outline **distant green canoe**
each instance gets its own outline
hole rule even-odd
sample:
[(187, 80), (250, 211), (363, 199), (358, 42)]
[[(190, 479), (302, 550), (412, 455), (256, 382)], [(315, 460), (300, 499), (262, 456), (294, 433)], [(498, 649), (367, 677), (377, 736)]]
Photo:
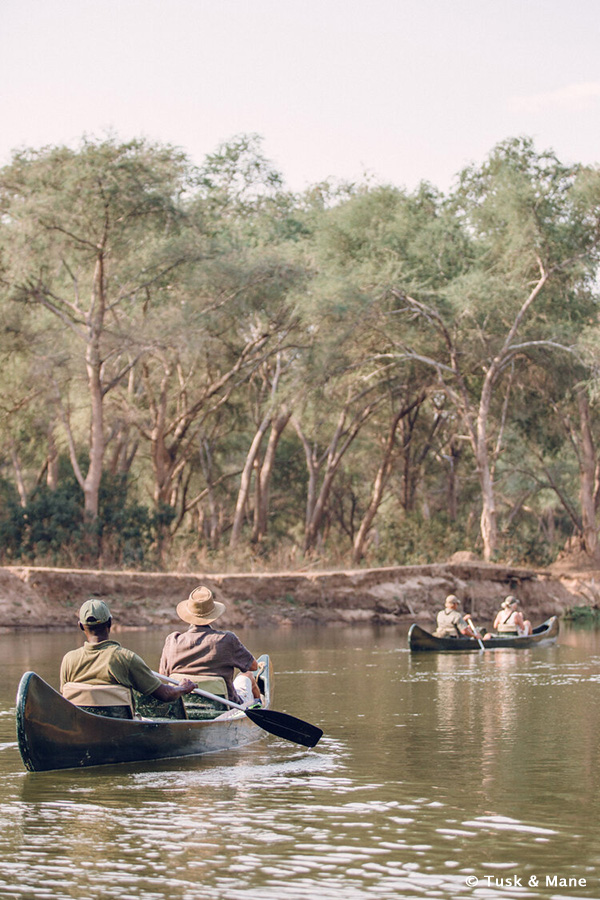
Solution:
[(559, 631), (559, 621), (557, 616), (552, 616), (539, 626), (533, 629), (533, 633), (527, 636), (497, 635), (481, 642), (474, 638), (464, 637), (437, 637), (416, 624), (411, 625), (408, 635), (409, 647), (411, 651), (481, 651), (481, 643), (485, 651), (501, 648), (523, 649), (537, 645), (550, 644), (556, 641)]

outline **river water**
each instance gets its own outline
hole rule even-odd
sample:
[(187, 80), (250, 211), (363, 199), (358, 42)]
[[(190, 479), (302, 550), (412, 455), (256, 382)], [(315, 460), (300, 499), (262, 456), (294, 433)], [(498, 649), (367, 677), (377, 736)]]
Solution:
[[(56, 687), (61, 654), (79, 643), (79, 634), (0, 634), (4, 674), (0, 698), (0, 898), (114, 898), (130, 900), (349, 900), (413, 898), (600, 898), (600, 778), (598, 735), (600, 704), (600, 631), (562, 627), (556, 647), (464, 654), (408, 653), (405, 628), (388, 627), (247, 629), (237, 633), (255, 654), (270, 653), (275, 673), (274, 707), (319, 725), (326, 734), (312, 751), (270, 736), (240, 750), (182, 760), (31, 774), (22, 765), (15, 738), (15, 691), (22, 672), (32, 669)], [(114, 635), (156, 668), (164, 635), (154, 631), (134, 631)]]

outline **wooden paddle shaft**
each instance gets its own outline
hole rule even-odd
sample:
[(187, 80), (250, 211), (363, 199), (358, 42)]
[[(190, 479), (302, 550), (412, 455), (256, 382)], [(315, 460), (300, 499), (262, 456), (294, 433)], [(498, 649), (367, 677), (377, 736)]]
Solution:
[(470, 614), (469, 613), (469, 617), (472, 630), (475, 632), (476, 639), (478, 642), (480, 646), (481, 650), (485, 650), (485, 647), (483, 642), (478, 634), (477, 629), (473, 621), (472, 615)]
[[(245, 711), (245, 707), (228, 699), (203, 690), (199, 688), (196, 688), (189, 693), (195, 693), (207, 698), (218, 702), (230, 707)], [(181, 683), (175, 679), (170, 678), (154, 671), (153, 674), (160, 678), (165, 683), (176, 685)]]

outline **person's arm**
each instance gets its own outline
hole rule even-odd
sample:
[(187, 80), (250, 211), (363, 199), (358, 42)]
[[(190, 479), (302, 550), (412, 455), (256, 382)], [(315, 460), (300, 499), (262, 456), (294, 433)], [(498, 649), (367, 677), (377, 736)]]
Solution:
[(125, 650), (111, 660), (111, 672), (116, 682), (131, 687), (143, 694), (150, 695), (163, 702), (171, 702), (195, 689), (196, 685), (189, 679), (184, 679), (178, 684), (172, 685), (160, 684), (160, 679), (149, 667), (141, 657), (131, 651)]
[(470, 614), (467, 614), (463, 617), (464, 621), (465, 627), (461, 629), (463, 635), (468, 637), (472, 637), (479, 638), (480, 636), (476, 630), (471, 618)]
[(251, 652), (244, 645), (233, 632), (228, 632), (221, 646), (222, 658), (232, 665), (244, 674), (258, 670), (258, 663)]
[(168, 666), (167, 655), (165, 651), (166, 648), (163, 648), (159, 664), (158, 670), (161, 675), (170, 676), (170, 670)]
[(176, 700), (181, 696), (189, 693), (197, 687), (194, 682), (188, 679), (184, 679), (179, 685), (162, 684), (150, 695), (162, 702), (172, 702)]
[(162, 651), (158, 670), (161, 675), (169, 676), (171, 673), (171, 667), (172, 647), (175, 639), (178, 635), (178, 633), (167, 635), (164, 643)]
[(241, 675), (246, 676), (250, 680), (253, 697), (259, 700), (260, 696), (260, 690), (253, 673), (257, 671), (259, 667), (257, 661), (250, 652), (239, 640), (234, 634), (232, 636), (236, 645), (236, 658), (234, 664), (240, 671)]
[(251, 664), (246, 671), (240, 673), (249, 678), (251, 684), (252, 694), (255, 699), (260, 699), (261, 695), (256, 679), (253, 673), (257, 671), (259, 667), (256, 659), (253, 659)]
[(518, 629), (526, 630), (525, 620), (521, 612), (517, 610), (514, 614), (513, 620)]
[(60, 668), (59, 681), (60, 679), (60, 688), (61, 692), (65, 683), (68, 679), (66, 672), (66, 667), (65, 658), (63, 657)]

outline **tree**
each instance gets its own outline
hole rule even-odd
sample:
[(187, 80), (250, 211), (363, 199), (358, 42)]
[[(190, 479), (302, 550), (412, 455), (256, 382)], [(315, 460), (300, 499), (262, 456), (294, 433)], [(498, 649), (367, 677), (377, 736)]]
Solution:
[[(29, 308), (42, 309), (61, 323), (63, 340), (68, 333), (68, 351), (72, 365), (71, 380), (55, 383), (61, 418), (67, 436), (72, 467), (84, 495), (86, 516), (92, 521), (98, 514), (98, 497), (106, 447), (105, 405), (107, 396), (127, 375), (146, 349), (136, 336), (136, 322), (154, 288), (165, 287), (169, 276), (183, 260), (176, 238), (181, 215), (180, 197), (189, 181), (191, 169), (180, 152), (139, 140), (121, 144), (111, 139), (99, 142), (85, 141), (77, 151), (58, 146), (16, 154), (0, 174), (0, 207), (3, 217), (1, 240), (5, 248), (5, 265), (2, 280), (9, 297)], [(85, 384), (89, 440), (89, 464), (82, 470), (71, 408), (80, 402), (79, 380)]]
[(387, 430), (382, 433), (379, 442), (381, 446), (379, 462), (373, 481), (369, 501), (356, 533), (353, 538), (352, 557), (354, 563), (359, 563), (364, 555), (368, 537), (374, 522), (378, 510), (383, 500), (385, 490), (390, 477), (395, 459), (397, 446), (397, 433), (401, 422), (412, 413), (418, 411), (425, 400), (425, 392), (420, 393), (416, 398), (410, 398), (410, 388), (405, 386), (405, 392), (393, 398), (393, 407), (387, 423)]
[[(510, 374), (514, 366), (525, 367), (528, 360), (545, 348), (568, 353), (578, 328), (592, 315), (588, 285), (598, 263), (599, 221), (600, 207), (592, 191), (581, 191), (579, 167), (564, 167), (552, 153), (537, 154), (529, 140), (512, 140), (499, 145), (482, 167), (465, 170), (447, 209), (462, 223), (470, 245), (469, 266), (434, 290), (422, 290), (419, 297), (399, 287), (392, 289), (405, 320), (419, 319), (427, 332), (436, 334), (435, 353), (425, 352), (417, 345), (408, 346), (402, 338), (395, 341), (400, 356), (419, 360), (435, 369), (441, 386), (453, 402), (462, 420), (474, 456), (482, 503), (480, 526), (484, 558), (490, 560), (498, 548), (498, 527), (493, 467), (501, 451), (506, 408), (510, 395)], [(493, 410), (498, 387), (504, 387), (504, 400)]]

